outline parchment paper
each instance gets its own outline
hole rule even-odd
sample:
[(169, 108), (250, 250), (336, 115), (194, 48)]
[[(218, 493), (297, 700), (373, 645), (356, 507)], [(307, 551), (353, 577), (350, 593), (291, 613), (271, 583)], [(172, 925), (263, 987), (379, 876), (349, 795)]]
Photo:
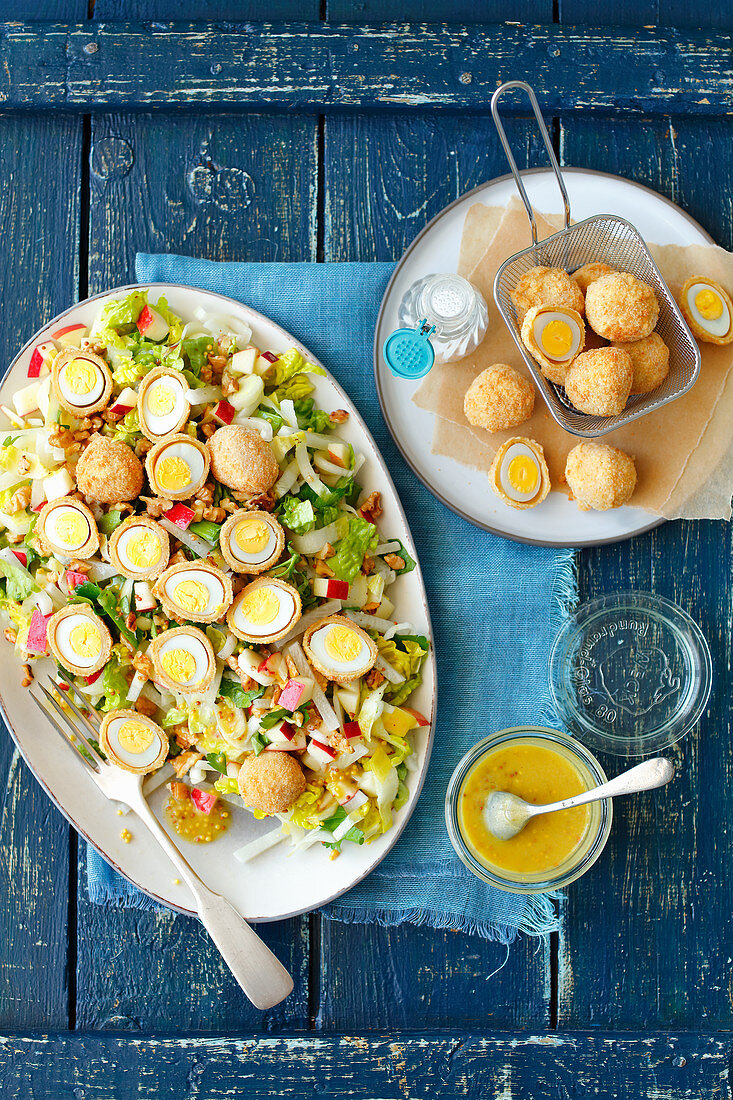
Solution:
[[(622, 449), (636, 459), (638, 482), (631, 504), (667, 518), (730, 518), (733, 483), (733, 407), (733, 348), (702, 344), (702, 371), (691, 393), (601, 439)], [(495, 362), (507, 362), (527, 377), (529, 373), (494, 303), (492, 280), (502, 260), (532, 243), (526, 215), (518, 199), (511, 200), (497, 228), (497, 208), (469, 209), (461, 252), (461, 264), (470, 263), (485, 241), (482, 256), (467, 275), (483, 294), (490, 310), (487, 336), (475, 353), (460, 362), (434, 367), (413, 398), (418, 406), (436, 414), (432, 451), (453, 458), (467, 466), (487, 471), (500, 444), (510, 436), (525, 435), (543, 444), (554, 490), (565, 490), (563, 479), (566, 454), (579, 441), (556, 425), (538, 393), (533, 417), (518, 428), (493, 434), (470, 426), (463, 415), (463, 397), (469, 384), (480, 371)], [(649, 246), (674, 294), (690, 274), (706, 274), (728, 287), (733, 286), (733, 256), (720, 248), (701, 246)], [(541, 239), (557, 230), (557, 219), (538, 216), (538, 228)]]

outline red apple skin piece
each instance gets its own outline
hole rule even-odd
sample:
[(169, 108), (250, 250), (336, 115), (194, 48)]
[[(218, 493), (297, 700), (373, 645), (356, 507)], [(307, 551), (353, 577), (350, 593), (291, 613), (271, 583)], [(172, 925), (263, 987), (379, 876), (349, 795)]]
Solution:
[(24, 551), (20, 551), (13, 549), (12, 551), (14, 555), (18, 560), (21, 565), (25, 568), (27, 567), (27, 555)]
[(344, 738), (351, 739), (361, 737), (361, 729), (357, 721), (350, 721), (345, 723), (343, 728)]
[(47, 637), (47, 625), (52, 615), (44, 616), (36, 607), (32, 614), (26, 646), (29, 652), (40, 653), (46, 653), (48, 648)]
[(228, 402), (223, 400), (218, 403), (213, 412), (213, 418), (223, 425), (230, 425), (236, 414), (236, 409)]
[(44, 366), (48, 366), (48, 362), (44, 355), (44, 351), (50, 351), (55, 350), (52, 344), (48, 343), (37, 345), (32, 354), (27, 373), (27, 377), (32, 379), (39, 378), (42, 370)]
[(417, 722), (418, 727), (430, 726), (430, 721), (420, 712), (411, 707), (401, 706), (400, 708), (413, 716)]
[(278, 699), (278, 705), (292, 712), (296, 710), (305, 691), (305, 685), (291, 679), (285, 685), (282, 690)]
[(66, 583), (69, 590), (71, 591), (88, 580), (88, 578), (85, 574), (75, 571), (67, 570), (65, 574)]
[(333, 748), (314, 739), (311, 739), (310, 748), (319, 750), (326, 754), (329, 758), (334, 759), (337, 755), (337, 751)]
[(37, 513), (39, 513), (45, 505), (48, 502), (44, 500), (40, 503), (32, 508), (31, 510)]
[(92, 685), (102, 674), (105, 668), (101, 668), (94, 673), (84, 677), (84, 679), (87, 685)]
[(207, 815), (211, 813), (218, 800), (217, 794), (211, 792), (207, 792), (195, 787), (191, 789), (190, 797), (197, 810)]
[(81, 340), (87, 330), (85, 325), (71, 325), (58, 330), (52, 334), (52, 339), (66, 347), (74, 346), (80, 347)]
[(150, 340), (156, 342), (163, 340), (169, 331), (169, 327), (167, 323), (159, 312), (147, 305), (146, 305), (141, 312), (136, 323), (138, 329), (140, 333)]
[(195, 516), (194, 511), (183, 504), (177, 503), (165, 514), (166, 518), (182, 530), (186, 530), (193, 520)]
[(348, 598), (349, 592), (349, 584), (345, 581), (329, 579), (327, 594), (329, 598), (344, 600)]
[[(137, 402), (137, 396), (131, 388), (126, 387), (118, 396), (115, 402), (110, 408), (110, 412), (119, 415), (125, 415), (135, 407)], [(128, 392), (131, 397), (124, 398)]]
[(261, 358), (266, 360), (272, 364), (278, 361), (279, 357), (273, 353), (268, 351), (262, 353)]
[(328, 457), (334, 464), (339, 466), (344, 469), (348, 469), (350, 465), (348, 459), (349, 450), (347, 444), (332, 444), (327, 451)]

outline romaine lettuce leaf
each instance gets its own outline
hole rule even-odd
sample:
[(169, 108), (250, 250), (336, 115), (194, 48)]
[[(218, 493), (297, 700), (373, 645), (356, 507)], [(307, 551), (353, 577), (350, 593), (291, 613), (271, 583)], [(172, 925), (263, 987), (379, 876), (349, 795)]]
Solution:
[(407, 637), (399, 638), (399, 643), (393, 639), (387, 640), (377, 635), (376, 640), (380, 655), (393, 667), (405, 677), (405, 681), (398, 684), (387, 683), (385, 693), (392, 705), (398, 706), (405, 702), (422, 681), (420, 670), (423, 661), (428, 651), (428, 644), (424, 638), (411, 639)]
[(39, 590), (38, 585), (30, 579), (26, 571), (20, 565), (16, 566), (0, 558), (0, 573), (6, 578), (5, 587), (6, 594), (9, 600), (21, 602), (27, 598), (30, 594)]
[(334, 545), (335, 555), (328, 560), (328, 564), (334, 575), (341, 580), (352, 582), (360, 571), (366, 553), (373, 553), (378, 543), (378, 536), (376, 527), (359, 516), (349, 516), (349, 528), (347, 534)]
[(287, 495), (283, 498), (278, 507), (278, 517), (283, 526), (298, 536), (312, 530), (315, 526), (315, 517), (313, 504), (309, 500), (303, 501), (291, 495)]

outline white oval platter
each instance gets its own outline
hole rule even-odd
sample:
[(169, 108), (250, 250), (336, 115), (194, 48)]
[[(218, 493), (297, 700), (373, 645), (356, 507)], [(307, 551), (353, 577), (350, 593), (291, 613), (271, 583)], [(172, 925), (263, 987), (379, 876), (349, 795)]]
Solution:
[[(408, 464), (431, 492), (454, 511), (479, 527), (511, 539), (537, 545), (579, 547), (616, 542), (644, 532), (663, 522), (641, 509), (628, 506), (608, 512), (581, 512), (563, 493), (552, 492), (540, 507), (523, 511), (504, 506), (488, 489), (486, 474), (431, 452), (434, 415), (413, 405), (411, 397), (420, 384), (395, 377), (385, 363), (381, 350), (388, 335), (398, 327), (398, 308), (405, 292), (414, 281), (429, 273), (456, 271), (464, 221), (469, 208), (479, 202), (491, 206), (505, 206), (517, 192), (512, 176), (504, 176), (480, 186), (450, 204), (421, 231), (400, 260), (385, 293), (378, 318), (374, 346), (374, 370), (381, 408), (391, 433)], [(700, 225), (673, 203), (646, 187), (620, 177), (581, 169), (564, 169), (563, 174), (570, 198), (573, 218), (578, 221), (598, 213), (615, 213), (637, 225), (647, 241), (662, 244), (714, 244)], [(534, 208), (545, 213), (562, 213), (561, 199), (553, 173), (545, 168), (521, 173)]]
[[(284, 841), (243, 866), (233, 858), (232, 851), (274, 827), (273, 820), (256, 821), (246, 809), (234, 809), (232, 827), (212, 845), (180, 844), (188, 860), (209, 887), (227, 897), (248, 921), (275, 921), (313, 910), (340, 895), (364, 878), (387, 854), (403, 830), (417, 802), (428, 764), (432, 742), (432, 725), (415, 731), (414, 740), (419, 769), (410, 774), (409, 802), (396, 814), (393, 829), (367, 846), (345, 845), (341, 857), (332, 861), (321, 845), (313, 845), (304, 852), (294, 852)], [(10, 644), (0, 637), (5, 672), (0, 687), (0, 704), (13, 738), (34, 775), (68, 820), (114, 867), (153, 898), (182, 912), (194, 913), (193, 898), (171, 864), (133, 817), (119, 817), (116, 808), (97, 791), (83, 765), (50, 728), (39, 723), (39, 714), (26, 689), (21, 687), (21, 670)], [(345, 407), (351, 416), (340, 432), (366, 459), (359, 477), (363, 485), (382, 492), (384, 512), (379, 526), (382, 532), (401, 539), (417, 561), (407, 521), (386, 467), (365, 424), (341, 386), (329, 375), (314, 378), (316, 403), (328, 411)], [(282, 352), (295, 345), (309, 360), (318, 362), (306, 348), (270, 319), (229, 298), (194, 288), (164, 284), (149, 284), (152, 302), (163, 294), (175, 312), (189, 319), (197, 305), (235, 315), (253, 329), (253, 342), (260, 347)], [(88, 299), (59, 315), (32, 337), (11, 365), (0, 387), (0, 403), (9, 404), (12, 393), (24, 383), (32, 350), (62, 324), (92, 323), (105, 298), (123, 295), (136, 287), (127, 285)], [(433, 637), (419, 562), (414, 571), (398, 578), (391, 593), (401, 619), (412, 622), (418, 634)], [(430, 718), (435, 715), (436, 691), (435, 657), (432, 650), (424, 665), (422, 686), (411, 697), (412, 704)], [(152, 795), (150, 802), (160, 820), (167, 793), (163, 787)], [(120, 835), (126, 826), (133, 835), (133, 841), (125, 844)], [(51, 673), (54, 667), (50, 661), (43, 662)]]

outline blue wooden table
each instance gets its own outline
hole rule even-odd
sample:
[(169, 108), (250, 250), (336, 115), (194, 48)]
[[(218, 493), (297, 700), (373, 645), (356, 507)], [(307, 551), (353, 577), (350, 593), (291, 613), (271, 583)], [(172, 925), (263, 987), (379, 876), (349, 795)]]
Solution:
[[(384, 260), (396, 258), (431, 216), (467, 189), (507, 170), (487, 110), (490, 93), (503, 78), (529, 79), (552, 118), (552, 133), (562, 163), (617, 173), (648, 184), (684, 207), (725, 247), (733, 248), (733, 89), (731, 4), (692, 5), (682, 0), (452, 0), (70, 0), (0, 1), (0, 219), (3, 254), (1, 364), (6, 364), (33, 330), (78, 298), (134, 279), (134, 252), (171, 250), (223, 260)], [(622, 545), (583, 552), (578, 563), (583, 597), (630, 587), (651, 590), (681, 603), (701, 624), (711, 643), (717, 676), (709, 710), (695, 734), (673, 752), (682, 775), (667, 793), (617, 804), (612, 839), (602, 860), (566, 893), (560, 933), (546, 943), (523, 939), (507, 949), (449, 931), (349, 927), (305, 917), (265, 928), (263, 935), (295, 975), (295, 992), (283, 1005), (262, 1015), (247, 1003), (195, 921), (175, 915), (96, 909), (85, 896), (82, 846), (26, 770), (8, 737), (0, 734), (0, 1097), (69, 1100), (307, 1096), (421, 1100), (426, 1096), (540, 1100), (575, 1097), (729, 1097), (733, 1032), (731, 640), (731, 536), (728, 524), (675, 522)], [(517, 116), (509, 133), (527, 165), (543, 164), (530, 122)]]

